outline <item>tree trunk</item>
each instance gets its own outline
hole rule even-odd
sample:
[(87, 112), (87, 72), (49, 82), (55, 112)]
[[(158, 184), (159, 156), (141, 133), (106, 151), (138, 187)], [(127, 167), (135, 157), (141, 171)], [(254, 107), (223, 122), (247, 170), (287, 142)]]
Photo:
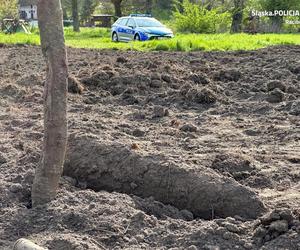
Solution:
[(244, 1), (242, 0), (234, 0), (234, 9), (233, 13), (232, 18), (231, 32), (234, 33), (238, 33), (242, 31), (243, 12), (244, 6)]
[(78, 0), (72, 0), (72, 12), (73, 24), (73, 28), (74, 32), (80, 32), (79, 20), (78, 9)]
[(44, 131), (43, 154), (40, 164), (36, 170), (32, 191), (32, 205), (35, 206), (46, 203), (55, 198), (60, 178), (63, 168), (66, 149), (67, 135), (67, 120), (66, 116), (67, 104), (67, 78), (68, 74), (66, 52), (65, 47), (62, 18), (62, 12), (60, 0), (38, 0), (38, 18), (41, 40), (41, 46), (47, 65), (47, 75), (44, 93)]
[(152, 0), (146, 0), (146, 13), (148, 14), (152, 14), (152, 10), (153, 2)]
[(68, 17), (67, 8), (63, 8), (63, 18), (64, 20), (68, 20), (69, 18)]
[(270, 32), (274, 33), (278, 33), (281, 32), (282, 27), (283, 23), (283, 17), (279, 16), (273, 16), (275, 17), (270, 17), (271, 21), (271, 27), (269, 31)]
[(121, 6), (122, 0), (112, 0), (112, 2), (114, 6), (115, 12), (115, 16), (120, 17), (122, 16), (122, 10)]

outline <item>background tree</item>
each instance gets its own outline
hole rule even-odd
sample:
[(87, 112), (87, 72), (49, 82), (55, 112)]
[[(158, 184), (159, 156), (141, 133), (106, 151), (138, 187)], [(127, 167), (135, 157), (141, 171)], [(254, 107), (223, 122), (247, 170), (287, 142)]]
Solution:
[[(279, 10), (295, 10), (300, 8), (300, 1), (298, 0), (259, 0), (260, 4), (261, 4), (262, 10), (272, 11)], [(271, 32), (280, 32), (282, 28), (284, 22), (284, 18), (281, 16), (272, 16), (270, 17), (269, 17), (271, 21)]]
[(99, 4), (99, 0), (84, 0), (80, 9), (80, 20), (83, 22), (88, 22), (95, 11), (96, 8)]
[(72, 0), (72, 10), (73, 26), (73, 30), (76, 32), (80, 32), (79, 14), (78, 7), (78, 0)]
[(146, 12), (147, 14), (151, 14), (152, 13), (153, 1), (151, 0), (146, 0)]
[[(99, 6), (105, 4), (105, 5), (109, 4), (110, 7), (113, 8), (111, 2), (106, 0), (107, 1), (101, 0), (77, 0), (77, 4), (78, 8), (77, 10), (78, 14), (78, 23), (82, 24), (87, 23), (89, 22), (91, 17)], [(73, 15), (72, 0), (62, 0), (61, 3), (62, 3), (63, 13), (64, 19), (73, 19), (72, 15)], [(105, 10), (104, 13), (106, 14), (110, 14)]]
[[(98, 4), (95, 12), (105, 14), (112, 14), (116, 15), (116, 13), (124, 15), (127, 15), (131, 13), (150, 13), (159, 19), (165, 20), (169, 20), (172, 16), (172, 12), (174, 9), (174, 5), (180, 0), (128, 0), (124, 1), (114, 0), (99, 0), (99, 6)], [(119, 1), (115, 7), (114, 3), (115, 1)], [(121, 12), (115, 9), (121, 8)]]
[(114, 6), (111, 0), (99, 0), (99, 5), (96, 7), (95, 12), (101, 14), (109, 14), (114, 15), (115, 13)]
[(121, 3), (122, 5), (122, 0), (111, 0), (113, 5), (114, 5), (115, 15), (115, 16), (120, 17), (122, 16), (122, 8)]
[(72, 13), (72, 7), (71, 0), (61, 0), (61, 2), (63, 13), (63, 19), (65, 20), (70, 19), (70, 13)]
[(67, 120), (66, 116), (67, 108), (67, 80), (68, 74), (66, 53), (62, 17), (62, 10), (60, 0), (38, 0), (38, 20), (40, 32), (42, 52), (46, 60), (47, 68), (47, 75), (44, 94), (44, 131), (43, 154), (40, 165), (37, 167), (32, 190), (32, 205), (35, 206), (46, 203), (52, 200), (56, 195), (60, 177), (62, 172), (66, 149), (67, 137)]
[(243, 13), (245, 5), (245, 0), (234, 0), (234, 7), (233, 11), (232, 18), (231, 32), (234, 33), (238, 33), (242, 31), (243, 15)]

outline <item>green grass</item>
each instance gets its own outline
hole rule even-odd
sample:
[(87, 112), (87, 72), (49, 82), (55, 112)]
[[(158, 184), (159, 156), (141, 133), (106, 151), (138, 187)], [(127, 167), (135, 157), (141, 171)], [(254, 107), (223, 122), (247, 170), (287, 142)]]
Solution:
[[(256, 35), (240, 34), (176, 34), (176, 38), (165, 40), (156, 40), (144, 42), (116, 43), (111, 42), (109, 30), (101, 28), (81, 28), (81, 33), (74, 33), (71, 28), (66, 28), (65, 31), (66, 44), (71, 47), (80, 48), (114, 49), (149, 51), (155, 50), (162, 51), (198, 51), (203, 50), (207, 51), (216, 50), (226, 51), (233, 50), (252, 50), (275, 45), (300, 45), (300, 34), (258, 34)], [(11, 44), (24, 44), (39, 45), (40, 41), (38, 32), (31, 34), (26, 34), (20, 33), (9, 35), (0, 33), (0, 43)]]

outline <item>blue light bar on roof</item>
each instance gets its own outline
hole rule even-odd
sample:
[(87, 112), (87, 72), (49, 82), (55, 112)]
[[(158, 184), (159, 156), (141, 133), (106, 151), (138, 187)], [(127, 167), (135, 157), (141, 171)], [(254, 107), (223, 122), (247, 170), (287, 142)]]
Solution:
[(130, 14), (130, 17), (152, 17), (152, 15), (150, 14)]

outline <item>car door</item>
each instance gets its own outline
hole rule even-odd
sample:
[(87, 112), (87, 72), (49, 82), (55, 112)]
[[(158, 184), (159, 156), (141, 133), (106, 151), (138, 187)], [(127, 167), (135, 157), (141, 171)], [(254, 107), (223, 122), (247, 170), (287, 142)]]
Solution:
[(127, 26), (126, 33), (127, 33), (126, 36), (128, 40), (133, 40), (134, 38), (135, 30), (136, 26), (136, 22), (135, 22), (134, 18), (129, 18), (129, 19), (126, 25)]
[(128, 18), (123, 18), (123, 20), (122, 18), (118, 24), (117, 32), (119, 40), (127, 41), (128, 40), (127, 35), (127, 27), (126, 25), (128, 21)]

